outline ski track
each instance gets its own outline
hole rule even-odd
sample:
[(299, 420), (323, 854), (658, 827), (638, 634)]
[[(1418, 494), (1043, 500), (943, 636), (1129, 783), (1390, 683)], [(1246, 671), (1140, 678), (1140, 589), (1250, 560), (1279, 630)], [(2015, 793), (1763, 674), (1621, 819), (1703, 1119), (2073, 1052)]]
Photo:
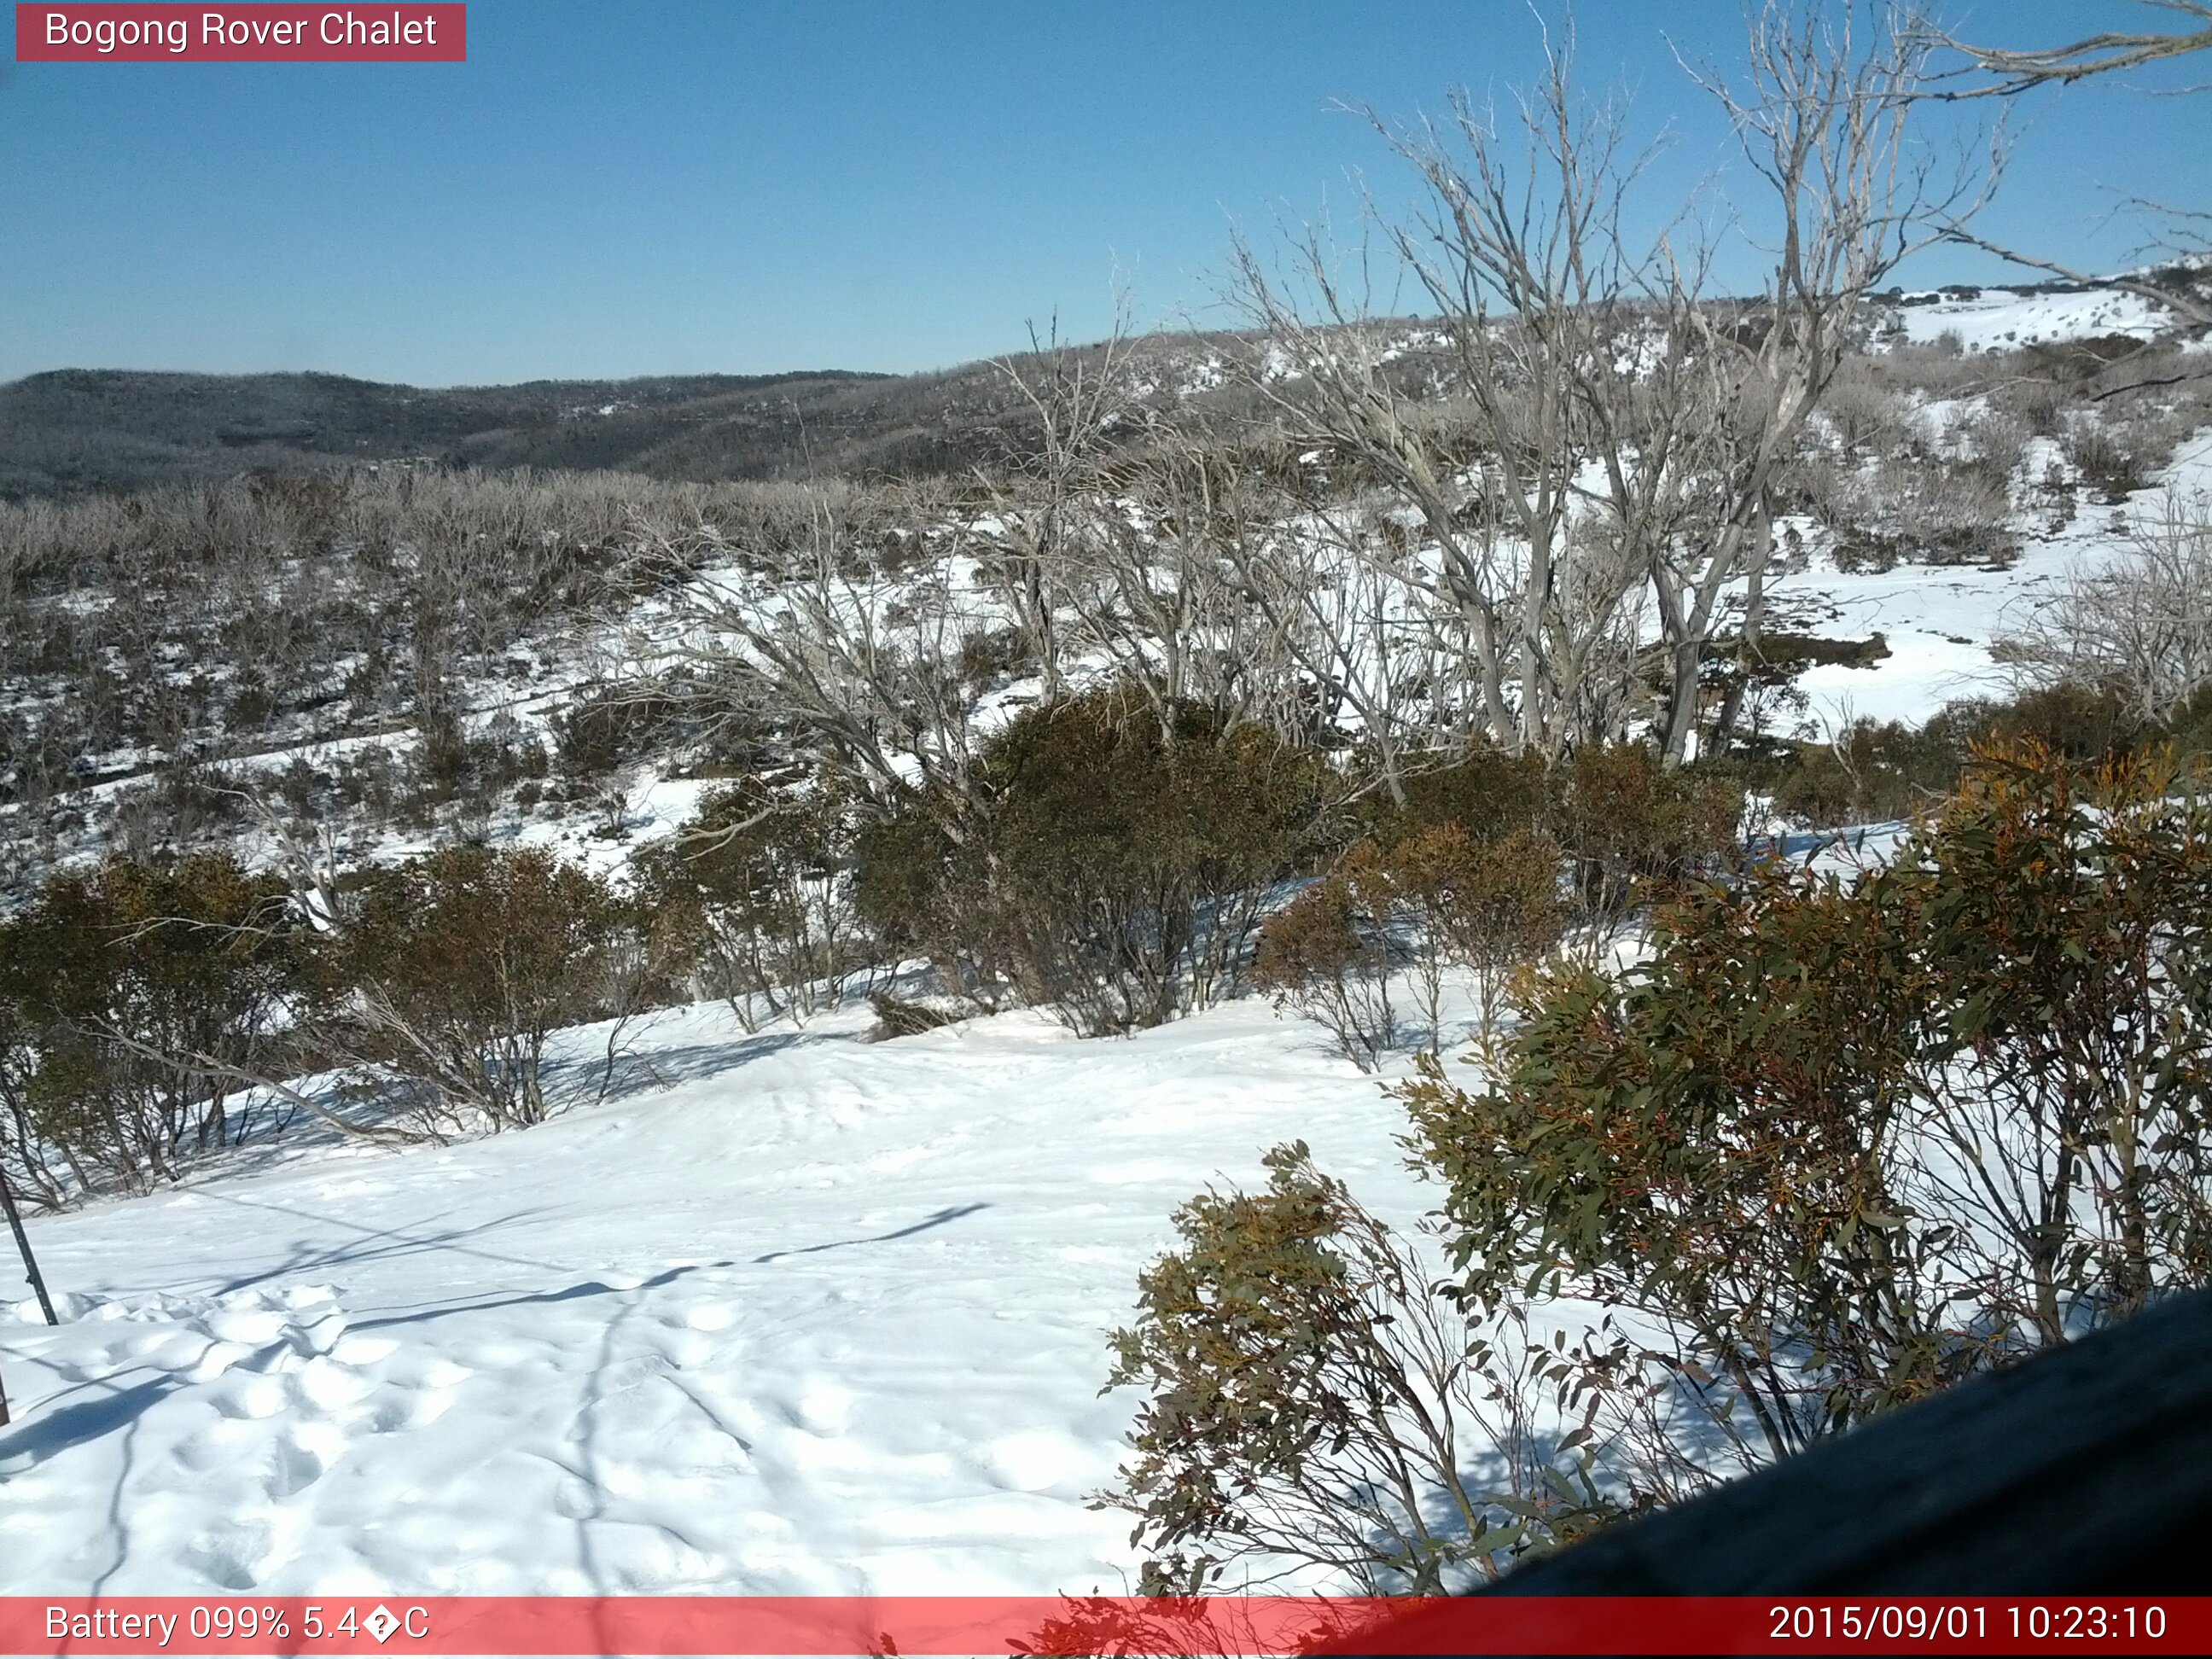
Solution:
[(51, 1331), (28, 1301), (0, 1316), (0, 1361), (19, 1422), (0, 1436), (0, 1593), (1028, 1593), (1124, 1589), (1134, 1577), (1127, 1517), (1085, 1505), (1114, 1474), (1133, 1401), (1098, 1395), (1109, 1367), (1105, 1333), (1131, 1311), (1137, 1269), (1168, 1240), (1173, 1208), (1212, 1179), (1255, 1180), (1259, 1152), (1297, 1135), (1386, 1212), (1410, 1220), (1422, 1196), (1395, 1146), (1398, 1109), (1314, 1028), (1246, 1000), (1129, 1040), (1079, 1042), (1036, 1014), (1010, 1014), (890, 1043), (860, 1042), (861, 1013), (747, 1038), (714, 1006), (663, 1017), (643, 1050), (672, 1086), (632, 1093), (522, 1133), (395, 1153), (343, 1146), (29, 1224), (66, 1320)]
[[(32, 1302), (0, 1303), (0, 1370), (18, 1422), (0, 1433), (0, 1594), (1054, 1593), (1130, 1588), (1129, 1518), (1088, 1505), (1115, 1472), (1134, 1399), (1104, 1396), (1108, 1331), (1131, 1315), (1136, 1272), (1170, 1240), (1174, 1208), (1208, 1182), (1255, 1182), (1266, 1147), (1297, 1137), (1393, 1222), (1410, 1224), (1434, 1197), (1404, 1168), (1400, 1110), (1315, 1028), (1249, 999), (1125, 1041), (1078, 1042), (1037, 1013), (1006, 1014), (887, 1044), (862, 1043), (860, 1012), (747, 1036), (712, 1006), (663, 1015), (642, 1035), (623, 1092), (525, 1133), (393, 1153), (304, 1136), (204, 1170), (180, 1188), (28, 1223), (65, 1319), (49, 1329)], [(2113, 511), (2084, 504), (2074, 525), (2029, 539), (2013, 566), (1843, 573), (1821, 556), (1774, 584), (1772, 624), (1852, 639), (1882, 632), (1892, 654), (1869, 667), (1816, 666), (1801, 681), (1816, 720), (1923, 718), (1944, 701), (2002, 684), (1990, 647), (2010, 611), (2125, 544)], [(1904, 313), (1910, 338), (1957, 330), (1974, 346), (2149, 323), (2116, 301), (1992, 295)], [(2186, 443), (2160, 489), (2212, 493), (2212, 433)], [(661, 830), (691, 807), (698, 786), (664, 784), (641, 795), (632, 828)], [(604, 1031), (568, 1036), (574, 1063), (600, 1052)], [(21, 1294), (12, 1255), (0, 1255), (0, 1296)], [(1791, 849), (1845, 859), (1809, 835)]]

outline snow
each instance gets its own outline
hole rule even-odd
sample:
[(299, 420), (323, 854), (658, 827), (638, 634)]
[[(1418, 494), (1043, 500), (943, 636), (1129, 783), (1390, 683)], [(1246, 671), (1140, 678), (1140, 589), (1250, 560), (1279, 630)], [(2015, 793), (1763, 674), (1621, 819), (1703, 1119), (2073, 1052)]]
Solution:
[(2077, 292), (2039, 292), (1986, 288), (1972, 298), (1946, 296), (1929, 302), (1899, 305), (1892, 309), (1908, 342), (1930, 343), (1946, 334), (1955, 334), (1967, 351), (1999, 350), (2033, 344), (2120, 333), (2149, 339), (2173, 323), (2172, 313), (2139, 295), (2115, 289), (2094, 288)]
[[(1078, 1042), (1041, 1014), (1014, 1012), (889, 1043), (863, 1042), (864, 1010), (747, 1036), (717, 1006), (672, 1012), (647, 1026), (608, 1097), (526, 1133), (395, 1153), (304, 1135), (203, 1169), (181, 1188), (28, 1221), (65, 1322), (46, 1328), (0, 1243), (0, 1374), (19, 1421), (0, 1435), (0, 1594), (1024, 1593), (1127, 1589), (1137, 1569), (1126, 1517), (1088, 1504), (1113, 1478), (1135, 1398), (1106, 1395), (1107, 1332), (1132, 1316), (1137, 1271), (1169, 1241), (1175, 1207), (1208, 1182), (1253, 1183), (1266, 1147), (1297, 1137), (1382, 1214), (1409, 1224), (1434, 1200), (1403, 1165), (1399, 1109), (1314, 1027), (1249, 999), (1125, 1041)], [(2021, 520), (2021, 552), (2007, 564), (1839, 570), (1818, 533), (1771, 588), (1769, 629), (1887, 643), (1869, 667), (1814, 666), (1801, 680), (1815, 726), (1923, 718), (1945, 701), (2004, 687), (1991, 646), (2022, 608), (2126, 544), (2126, 520), (2154, 517), (2161, 495), (2212, 492), (2212, 432), (2185, 443), (2163, 483), (2118, 510), (2087, 503), (2057, 529)], [(1968, 349), (2158, 328), (2160, 313), (2133, 295), (1991, 291), (1895, 309), (1908, 340), (1957, 333)], [(619, 838), (593, 835), (594, 808), (499, 819), (499, 839), (549, 846), (608, 874), (692, 813), (712, 782), (632, 773)], [(535, 726), (581, 681), (585, 647), (550, 648), (530, 696), (501, 705)], [(1790, 851), (1837, 864), (1886, 850), (1899, 831), (1886, 825), (1864, 846), (1791, 836)], [(357, 732), (255, 758), (261, 766), (401, 738)], [(970, 560), (944, 572), (960, 615), (985, 617)], [(981, 700), (975, 725), (992, 730), (1027, 694), (1018, 684)], [(593, 1063), (605, 1032), (566, 1036), (572, 1070)], [(398, 857), (427, 840), (383, 835), (367, 856)]]
[(1255, 1181), (1265, 1147), (1298, 1135), (1382, 1212), (1407, 1222), (1424, 1206), (1395, 1145), (1399, 1111), (1311, 1027), (1248, 1000), (1126, 1041), (1078, 1042), (1037, 1014), (1012, 1013), (889, 1043), (862, 1043), (863, 1012), (744, 1038), (719, 1008), (675, 1012), (653, 1027), (615, 1097), (522, 1133), (398, 1152), (309, 1145), (150, 1197), (29, 1220), (33, 1243), (69, 1316), (50, 1331), (27, 1299), (0, 1318), (0, 1368), (19, 1422), (0, 1434), (0, 1593), (1042, 1593), (1129, 1587), (1128, 1517), (1085, 1507), (1114, 1473), (1133, 1399), (1104, 1397), (1108, 1330), (1131, 1314), (1137, 1269), (1168, 1241), (1173, 1208), (1210, 1180)]
[(2130, 525), (2156, 523), (2170, 501), (2212, 497), (2212, 430), (2185, 441), (2159, 481), (2121, 508), (2084, 502), (2072, 521), (2060, 529), (2027, 535), (2018, 558), (2002, 566), (1903, 563), (1887, 571), (1841, 570), (1823, 553), (1808, 559), (1804, 568), (1777, 580), (1770, 597), (1769, 628), (1838, 639), (1865, 639), (1881, 633), (1891, 654), (1867, 666), (1816, 665), (1798, 678), (1818, 730), (1829, 732), (1856, 718), (1918, 722), (1954, 698), (2003, 694), (2009, 682), (1990, 646), (2077, 571), (2094, 570), (2130, 547)]

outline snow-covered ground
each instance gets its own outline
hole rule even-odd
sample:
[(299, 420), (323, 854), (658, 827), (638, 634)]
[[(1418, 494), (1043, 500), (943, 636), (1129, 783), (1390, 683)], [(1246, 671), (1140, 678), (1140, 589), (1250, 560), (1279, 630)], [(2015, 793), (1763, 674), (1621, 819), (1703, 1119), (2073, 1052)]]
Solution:
[[(525, 1133), (395, 1153), (301, 1136), (154, 1196), (31, 1219), (31, 1235), (68, 1317), (46, 1328), (0, 1239), (0, 1374), (19, 1421), (0, 1433), (0, 1594), (706, 1592), (748, 1594), (1121, 1591), (1135, 1575), (1127, 1517), (1087, 1506), (1113, 1476), (1134, 1398), (1102, 1397), (1109, 1330), (1131, 1316), (1137, 1270), (1169, 1240), (1174, 1208), (1209, 1181), (1252, 1182), (1266, 1147), (1297, 1137), (1387, 1218), (1409, 1223), (1428, 1199), (1395, 1147), (1401, 1112), (1314, 1027), (1249, 999), (1125, 1041), (1079, 1042), (1039, 1014), (1009, 1014), (886, 1044), (861, 1042), (862, 1012), (746, 1036), (719, 1007), (672, 1012), (647, 1029), (614, 1096)], [(1948, 699), (2002, 687), (1990, 646), (2020, 608), (2126, 544), (2116, 508), (2085, 503), (2063, 527), (2033, 530), (2004, 568), (1903, 563), (1886, 572), (1839, 570), (1817, 540), (1774, 586), (1769, 627), (1844, 640), (1883, 635), (1890, 654), (1869, 667), (1817, 666), (1802, 679), (1814, 720), (1923, 718)], [(1900, 310), (1911, 338), (1959, 331), (1971, 348), (2151, 326), (2131, 297), (1990, 293)], [(634, 778), (621, 840), (596, 837), (587, 808), (502, 819), (498, 832), (609, 869), (690, 813), (708, 784)], [(2160, 489), (2212, 494), (2212, 433), (2185, 444)], [(386, 836), (376, 857), (412, 851), (418, 837)], [(605, 1034), (573, 1034), (580, 1064)], [(2124, 511), (2155, 515), (2155, 490)]]
[(2148, 339), (2172, 323), (2172, 312), (2140, 295), (2123, 289), (2100, 287), (2074, 292), (2043, 292), (1988, 287), (1969, 297), (1948, 295), (1892, 307), (1905, 340), (1926, 344), (1952, 334), (1967, 351), (2000, 350), (2057, 341), (2118, 334)]
[(1821, 553), (1772, 584), (1769, 627), (1834, 639), (1884, 638), (1890, 655), (1863, 667), (1825, 664), (1808, 669), (1797, 680), (1815, 723), (1825, 731), (1861, 718), (1919, 722), (1951, 699), (2003, 694), (2008, 678), (1990, 646), (2079, 570), (2093, 571), (2128, 550), (2131, 525), (2156, 526), (2172, 501), (2212, 500), (2212, 430), (2183, 442), (2161, 477), (2121, 507), (2086, 502), (2063, 529), (2025, 534), (2019, 556), (2002, 566), (1901, 563), (1887, 571), (1840, 570)]
[[(524, 1133), (401, 1152), (315, 1145), (154, 1196), (30, 1221), (35, 1248), (69, 1316), (50, 1331), (28, 1301), (0, 1316), (0, 1369), (19, 1421), (0, 1434), (0, 1593), (875, 1593), (1122, 1591), (1134, 1576), (1127, 1518), (1085, 1504), (1113, 1474), (1133, 1399), (1098, 1396), (1109, 1367), (1104, 1334), (1132, 1312), (1137, 1269), (1168, 1240), (1173, 1208), (1212, 1178), (1252, 1182), (1265, 1147), (1298, 1136), (1386, 1215), (1410, 1220), (1421, 1198), (1393, 1142), (1399, 1111), (1309, 1025), (1249, 1000), (1127, 1041), (1078, 1042), (1036, 1014), (1014, 1013), (888, 1043), (860, 1042), (861, 1013), (746, 1038), (718, 1007), (667, 1015), (646, 1036), (625, 1093)], [(10, 1253), (0, 1258), (0, 1299), (27, 1296)]]

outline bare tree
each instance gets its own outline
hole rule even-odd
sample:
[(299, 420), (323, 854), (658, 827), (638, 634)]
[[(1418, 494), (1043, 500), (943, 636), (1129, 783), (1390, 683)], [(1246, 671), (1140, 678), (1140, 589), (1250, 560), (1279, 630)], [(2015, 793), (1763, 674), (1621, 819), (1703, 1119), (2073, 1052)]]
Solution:
[[(1436, 551), (1435, 591), (1452, 602), (1490, 738), (1553, 756), (1622, 718), (1629, 617), (1645, 593), (1654, 606), (1666, 678), (1656, 734), (1670, 765), (1686, 757), (1701, 716), (1701, 673), (1736, 592), (1747, 589), (1740, 650), (1756, 651), (1777, 478), (1844, 357), (1864, 295), (1905, 257), (1971, 214), (1985, 174), (1961, 155), (1949, 168), (1917, 149), (1908, 126), (1928, 46), (1911, 28), (1771, 3), (1751, 19), (1747, 68), (1737, 81), (1697, 74), (1725, 109), (1771, 201), (1756, 229), (1771, 235), (1775, 262), (1765, 295), (1747, 306), (1708, 298), (1710, 242), (1697, 235), (1631, 240), (1626, 210), (1644, 159), (1631, 151), (1620, 103), (1587, 100), (1572, 86), (1572, 38), (1548, 48), (1544, 77), (1505, 118), (1455, 96), (1448, 118), (1403, 131), (1376, 124), (1424, 185), (1420, 206), (1405, 221), (1376, 221), (1395, 268), (1425, 301), (1434, 326), (1382, 326), (1368, 303), (1368, 270), (1310, 226), (1294, 243), (1293, 283), (1279, 280), (1243, 243), (1237, 250), (1235, 296), (1267, 338), (1254, 380), (1291, 423), (1356, 461), (1414, 511)], [(1429, 383), (1412, 381), (1408, 340), (1428, 348)]]
[(2129, 550), (2112, 562), (2071, 569), (2057, 592), (2025, 609), (2015, 626), (2001, 640), (2000, 652), (2024, 678), (2039, 683), (2063, 680), (2117, 690), (2135, 716), (2148, 723), (2164, 722), (2212, 684), (2212, 500), (2169, 498), (2160, 518), (2132, 529)]
[(706, 731), (791, 728), (864, 807), (884, 807), (911, 789), (965, 797), (979, 695), (963, 654), (988, 629), (989, 609), (954, 584), (966, 539), (958, 520), (918, 496), (907, 496), (903, 537), (928, 540), (927, 555), (895, 563), (860, 538), (830, 501), (817, 502), (804, 538), (788, 550), (749, 550), (718, 542), (708, 568), (692, 568), (671, 600), (670, 633), (630, 629), (632, 683), (644, 694), (677, 702)]
[(2069, 84), (2092, 76), (2126, 71), (2212, 48), (2212, 4), (2204, 0), (2142, 0), (2143, 3), (2192, 20), (2197, 27), (2174, 30), (2132, 32), (2101, 31), (2056, 47), (2022, 49), (1973, 45), (1942, 32), (1934, 32), (1936, 41), (1968, 58), (1967, 66), (1948, 71), (1933, 94), (1952, 100), (2010, 96), (2048, 86)]
[[(2197, 27), (2171, 30), (2096, 33), (2058, 46), (2021, 49), (1972, 44), (1923, 21), (1918, 26), (1934, 49), (1966, 60), (1932, 76), (1924, 95), (1947, 100), (2013, 97), (2048, 87), (2067, 85), (2094, 76), (2124, 73), (2212, 49), (2212, 4), (2206, 0), (2142, 0), (2144, 3), (2192, 21)], [(2212, 304), (2184, 285), (2147, 281), (2131, 272), (2103, 276), (1990, 240), (1955, 224), (1948, 230), (1951, 239), (2012, 263), (2076, 283), (2107, 286), (2132, 293), (2197, 324), (2212, 323)], [(2137, 253), (2159, 252), (2185, 259), (2204, 254), (2212, 214), (2131, 196), (2122, 198), (2120, 208), (2160, 226)]]
[[(1616, 620), (1603, 606), (1562, 609), (1560, 574), (1571, 553), (1576, 474), (1583, 460), (1583, 404), (1612, 349), (1635, 279), (1620, 229), (1621, 204), (1638, 164), (1627, 158), (1619, 110), (1581, 103), (1569, 88), (1571, 42), (1548, 55), (1546, 79), (1507, 121), (1455, 95), (1448, 118), (1403, 131), (1370, 119), (1424, 183), (1423, 205), (1407, 222), (1377, 222), (1384, 246), (1434, 313), (1434, 323), (1386, 329), (1373, 311), (1370, 250), (1344, 260), (1322, 227), (1310, 227), (1295, 241), (1293, 280), (1279, 281), (1244, 241), (1235, 249), (1234, 297), (1268, 342), (1254, 365), (1254, 383), (1293, 427), (1377, 477), (1413, 512), (1436, 551), (1432, 591), (1449, 602), (1472, 673), (1482, 735), (1509, 747), (1555, 753), (1578, 735), (1568, 725), (1593, 630), (1602, 635)], [(1422, 366), (1434, 372), (1427, 385), (1410, 380)]]
[(1765, 295), (1747, 313), (1691, 306), (1678, 313), (1705, 335), (1709, 426), (1715, 442), (1707, 556), (1653, 571), (1673, 679), (1662, 744), (1670, 759), (1680, 758), (1697, 720), (1696, 669), (1723, 592), (1738, 577), (1750, 581), (1742, 643), (1755, 652), (1778, 476), (1841, 366), (1863, 300), (1911, 253), (1952, 233), (1979, 210), (2002, 170), (2002, 146), (1993, 140), (1985, 161), (1964, 150), (1946, 157), (1917, 143), (1912, 117), (1928, 82), (1929, 34), (1910, 15), (1857, 15), (1771, 0), (1750, 17), (1745, 70), (1735, 81), (1710, 68), (1689, 71), (1728, 112), (1747, 162), (1768, 187), (1753, 230), (1774, 252)]
[(979, 570), (1010, 607), (1028, 653), (1038, 665), (1045, 700), (1056, 702), (1065, 689), (1060, 635), (1066, 605), (1058, 583), (1067, 573), (1092, 522), (1086, 499), (1095, 472), (1115, 446), (1113, 433), (1130, 417), (1132, 337), (1127, 296), (1117, 293), (1113, 324), (1104, 341), (1080, 349), (1060, 342), (1056, 318), (1042, 339), (1032, 326), (1030, 355), (999, 360), (995, 366), (1016, 393), (1031, 430), (1000, 468), (979, 470), (976, 477), (992, 506), (992, 533), (977, 538)]
[(1302, 585), (1313, 573), (1296, 565), (1302, 546), (1286, 544), (1279, 532), (1293, 500), (1267, 473), (1279, 455), (1244, 453), (1208, 433), (1155, 419), (1139, 449), (1097, 483), (1084, 503), (1090, 527), (1074, 544), (1073, 563), (1063, 580), (1081, 647), (1109, 664), (1111, 676), (1139, 690), (1152, 702), (1165, 743), (1175, 741), (1177, 708), (1204, 708), (1222, 729), (1250, 720), (1273, 726), (1291, 742), (1312, 741), (1307, 698), (1301, 694), (1301, 658), (1269, 596)]

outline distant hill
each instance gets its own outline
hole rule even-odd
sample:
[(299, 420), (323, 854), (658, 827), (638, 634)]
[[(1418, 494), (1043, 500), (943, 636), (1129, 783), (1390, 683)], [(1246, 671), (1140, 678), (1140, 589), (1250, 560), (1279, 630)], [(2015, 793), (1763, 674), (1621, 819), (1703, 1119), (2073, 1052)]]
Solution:
[[(997, 367), (988, 362), (917, 376), (818, 370), (769, 376), (701, 375), (428, 389), (310, 373), (236, 376), (100, 370), (53, 370), (0, 386), (0, 500), (203, 481), (250, 470), (423, 457), (488, 468), (618, 469), (690, 482), (826, 474), (862, 476), (955, 472), (1025, 443), (1032, 414)], [(2137, 290), (2054, 282), (1875, 295), (1866, 319), (1874, 339), (1927, 343), (1954, 336), (1957, 349), (1989, 351), (2095, 337), (2171, 335), (2187, 320)], [(1237, 402), (1224, 359), (1255, 343), (1248, 337), (1216, 333), (1154, 335), (1136, 344), (1144, 391), (1224, 408)], [(2172, 295), (2196, 317), (2212, 306), (2212, 266), (2180, 261), (2130, 274), (2136, 282)], [(1374, 325), (1408, 377), (1440, 343), (1431, 325), (1402, 318)]]
[(908, 377), (831, 371), (752, 377), (714, 375), (423, 390), (313, 373), (232, 375), (63, 369), (0, 386), (0, 498), (69, 494), (226, 477), (248, 468), (422, 457), (489, 467), (620, 468), (676, 479), (761, 477), (823, 471), (905, 473), (963, 465), (990, 449), (1014, 406), (1001, 377), (988, 365)]

